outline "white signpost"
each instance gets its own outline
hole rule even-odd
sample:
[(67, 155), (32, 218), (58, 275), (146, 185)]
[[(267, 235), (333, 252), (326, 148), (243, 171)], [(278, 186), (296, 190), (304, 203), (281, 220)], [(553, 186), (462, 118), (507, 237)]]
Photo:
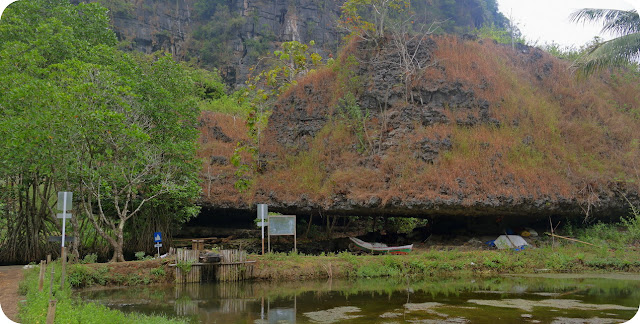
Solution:
[(73, 215), (69, 212), (72, 208), (72, 202), (73, 192), (58, 192), (57, 209), (63, 212), (61, 214), (57, 214), (57, 218), (62, 218), (62, 222), (61, 251), (62, 266), (61, 275), (61, 287), (65, 287), (64, 286), (66, 267), (66, 261), (67, 257), (65, 245), (66, 227), (66, 219), (70, 219)]
[(62, 218), (63, 222), (62, 230), (62, 234), (61, 247), (65, 247), (66, 220), (71, 218), (72, 214), (67, 212), (72, 209), (72, 202), (73, 192), (58, 192), (58, 196), (57, 209), (63, 212), (61, 214), (57, 214), (57, 218)]
[(262, 230), (262, 255), (264, 255), (264, 241), (265, 231), (264, 227), (268, 225), (268, 221), (266, 221), (268, 216), (268, 209), (267, 204), (257, 204), (257, 219), (259, 220), (258, 225)]

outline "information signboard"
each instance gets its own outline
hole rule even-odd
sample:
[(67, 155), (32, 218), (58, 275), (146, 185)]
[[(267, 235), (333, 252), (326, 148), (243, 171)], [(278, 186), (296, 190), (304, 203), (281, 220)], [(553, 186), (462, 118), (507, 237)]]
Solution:
[(269, 215), (268, 222), (269, 223), (268, 230), (268, 239), (269, 251), (271, 251), (270, 246), (270, 236), (294, 235), (294, 251), (297, 251), (296, 219), (296, 215)]
[(295, 235), (296, 227), (295, 229), (296, 219), (296, 215), (279, 215), (277, 216), (273, 215), (269, 217), (269, 224), (268, 229), (269, 235), (275, 236), (276, 235)]
[(66, 212), (72, 209), (73, 192), (58, 192), (57, 208), (59, 211)]

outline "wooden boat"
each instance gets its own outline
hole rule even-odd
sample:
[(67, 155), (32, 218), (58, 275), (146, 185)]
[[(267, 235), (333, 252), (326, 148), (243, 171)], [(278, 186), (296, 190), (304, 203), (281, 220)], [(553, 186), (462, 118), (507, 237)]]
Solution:
[(381, 243), (372, 243), (366, 242), (354, 237), (348, 237), (354, 244), (358, 249), (366, 251), (373, 253), (378, 253), (385, 254), (383, 253), (396, 254), (406, 254), (412, 250), (413, 244), (409, 245), (401, 246), (390, 247), (385, 244)]

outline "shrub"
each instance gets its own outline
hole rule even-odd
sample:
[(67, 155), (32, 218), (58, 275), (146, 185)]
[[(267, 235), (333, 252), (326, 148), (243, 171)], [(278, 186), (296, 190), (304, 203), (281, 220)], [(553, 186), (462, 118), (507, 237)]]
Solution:
[(93, 284), (93, 277), (87, 267), (83, 265), (79, 264), (73, 264), (69, 269), (67, 279), (69, 283), (72, 287), (82, 287), (89, 286)]
[(357, 258), (357, 256), (347, 251), (343, 251), (338, 254), (338, 258), (339, 257), (350, 263), (354, 265), (358, 263)]
[(507, 254), (499, 253), (493, 253), (493, 254), (489, 256), (485, 256), (483, 264), (488, 267), (493, 269), (497, 269), (506, 266), (508, 259), (506, 255)]
[(137, 274), (132, 274), (127, 277), (127, 284), (131, 286), (138, 285), (144, 282), (143, 278), (142, 278)]
[(96, 263), (98, 257), (96, 253), (90, 253), (92, 254), (88, 254), (82, 259), (81, 263), (85, 264), (90, 263)]
[(640, 241), (640, 209), (630, 204), (631, 208), (631, 214), (628, 218), (624, 218), (620, 221), (626, 228), (628, 232), (628, 238), (630, 242), (628, 243), (632, 243), (636, 241)]
[(150, 273), (151, 275), (159, 277), (165, 276), (166, 273), (163, 267), (160, 267), (152, 269), (151, 268)]
[(378, 263), (368, 263), (370, 264), (365, 264), (359, 267), (355, 272), (357, 277), (375, 277), (396, 276), (402, 272), (397, 268), (391, 266), (376, 264)]
[(192, 261), (181, 261), (176, 264), (176, 267), (185, 273), (189, 273), (191, 271), (192, 267)]

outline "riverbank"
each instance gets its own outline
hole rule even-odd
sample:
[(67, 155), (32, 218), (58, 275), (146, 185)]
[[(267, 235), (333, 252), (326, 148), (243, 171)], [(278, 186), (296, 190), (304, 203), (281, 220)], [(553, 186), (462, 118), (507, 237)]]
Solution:
[[(125, 313), (110, 309), (106, 306), (93, 303), (85, 303), (80, 300), (72, 298), (71, 282), (77, 274), (77, 268), (72, 265), (68, 269), (68, 276), (64, 286), (60, 287), (60, 262), (53, 262), (46, 267), (44, 284), (41, 292), (38, 288), (39, 280), (39, 265), (24, 271), (24, 279), (19, 286), (19, 292), (25, 296), (26, 302), (19, 308), (19, 323), (46, 323), (49, 302), (50, 298), (57, 300), (55, 312), (55, 323), (94, 323), (98, 324), (105, 323), (187, 323), (183, 320), (161, 316), (152, 316), (135, 313)], [(54, 267), (54, 284), (51, 288), (50, 296), (51, 267)], [(107, 269), (117, 264), (103, 264), (102, 266)], [(134, 269), (133, 263), (129, 263), (125, 268)], [(148, 261), (137, 262), (137, 265), (148, 263)], [(135, 284), (145, 284), (141, 280)], [(116, 267), (122, 267), (120, 263)]]
[(296, 280), (326, 278), (362, 278), (410, 276), (419, 277), (444, 275), (482, 275), (540, 273), (629, 272), (634, 273), (640, 272), (640, 250), (633, 248), (616, 250), (604, 248), (581, 247), (568, 245), (554, 248), (546, 247), (521, 251), (503, 250), (484, 250), (462, 251), (457, 249), (443, 250), (432, 249), (425, 251), (415, 251), (407, 255), (356, 255), (347, 252), (316, 256), (308, 256), (295, 253), (280, 253), (252, 256), (255, 261), (254, 278), (258, 280)]
[[(297, 253), (271, 253), (264, 255), (250, 255), (248, 259), (255, 260), (253, 275), (256, 281), (294, 281), (331, 278), (343, 278), (350, 279), (386, 277), (419, 279), (444, 276), (451, 277), (469, 276), (482, 277), (509, 274), (542, 273), (570, 273), (574, 274), (623, 272), (640, 274), (640, 250), (633, 246), (622, 249), (603, 248), (566, 244), (562, 246), (533, 248), (521, 251), (505, 250), (463, 250), (454, 248), (415, 250), (406, 255), (358, 255), (348, 252), (313, 255), (305, 255)], [(133, 313), (127, 314), (98, 305), (77, 300), (71, 298), (72, 287), (79, 288), (90, 287), (141, 286), (159, 283), (170, 283), (174, 277), (169, 260), (158, 259), (117, 263), (76, 264), (68, 267), (68, 275), (65, 287), (54, 286), (53, 294), (58, 301), (56, 314), (57, 322), (99, 323), (107, 321), (146, 323), (172, 323), (180, 320), (164, 317), (152, 317)], [(27, 323), (45, 321), (49, 297), (48, 292), (50, 267), (46, 270), (45, 286), (42, 292), (38, 292), (38, 267), (25, 271), (25, 278), (20, 285), (21, 292), (26, 295), (26, 303), (20, 308), (20, 321)], [(59, 284), (59, 263), (52, 263), (56, 267), (55, 282)]]
[[(452, 247), (442, 248), (417, 249), (406, 255), (383, 255), (355, 254), (348, 252), (308, 255), (293, 252), (287, 253), (268, 253), (264, 255), (249, 255), (249, 259), (254, 261), (253, 278), (257, 280), (266, 280), (279, 281), (336, 278), (415, 277), (429, 277), (443, 275), (468, 275), (481, 276), (505, 274), (540, 273), (596, 273), (619, 272), (640, 273), (640, 249), (633, 246), (616, 249), (601, 247), (584, 246), (569, 243), (564, 245), (529, 248), (521, 251), (507, 250), (471, 250)], [(68, 280), (72, 288), (82, 288), (96, 286), (131, 286), (174, 282), (174, 268), (169, 266), (170, 261), (165, 259), (154, 260), (70, 265), (68, 271)]]

